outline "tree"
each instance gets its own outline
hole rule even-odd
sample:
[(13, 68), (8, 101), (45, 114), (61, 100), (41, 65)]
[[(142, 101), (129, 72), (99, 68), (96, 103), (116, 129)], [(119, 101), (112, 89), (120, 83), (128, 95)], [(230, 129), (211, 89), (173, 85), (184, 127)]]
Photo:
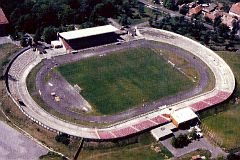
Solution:
[(20, 41), (20, 45), (23, 47), (27, 47), (29, 45), (27, 39), (26, 38), (22, 38)]
[(218, 27), (221, 23), (222, 21), (220, 16), (216, 17), (213, 24), (214, 28)]
[(180, 10), (179, 12), (184, 15), (186, 15), (189, 11), (189, 7), (187, 5), (183, 5)]
[(185, 4), (195, 1), (193, 0), (178, 0), (177, 3), (179, 5)]
[(40, 42), (41, 39), (41, 34), (39, 28), (35, 33), (33, 37), (33, 42), (37, 44), (39, 40)]
[(148, 21), (149, 21), (149, 24), (152, 28), (153, 24), (153, 18), (151, 16)]
[(42, 38), (45, 42), (49, 43), (53, 40), (56, 40), (57, 36), (58, 29), (54, 27), (50, 26), (51, 27), (46, 27), (43, 32), (42, 37)]
[(183, 148), (183, 147), (188, 145), (190, 142), (190, 141), (187, 136), (186, 134), (181, 134), (177, 137), (173, 137), (171, 142), (173, 146), (173, 147), (178, 148)]
[(138, 10), (141, 16), (145, 14), (144, 5), (145, 4), (140, 3), (138, 7)]
[(58, 142), (60, 142), (66, 145), (67, 146), (68, 146), (70, 142), (70, 138), (69, 135), (68, 135), (64, 133), (62, 134), (60, 134), (55, 137), (55, 140)]
[(189, 137), (190, 137), (194, 140), (196, 140), (198, 137), (195, 131), (194, 130), (189, 133)]
[(153, 0), (154, 4), (160, 4), (160, 0)]
[(230, 29), (229, 28), (227, 25), (221, 23), (218, 27), (217, 30), (220, 36), (224, 38), (228, 38), (229, 36)]
[(175, 5), (174, 2), (176, 1), (172, 0), (164, 0), (163, 2), (163, 6), (167, 8), (168, 9), (174, 10), (175, 9)]
[(123, 14), (120, 19), (119, 22), (122, 24), (120, 25), (127, 26), (131, 24), (130, 20), (127, 15)]

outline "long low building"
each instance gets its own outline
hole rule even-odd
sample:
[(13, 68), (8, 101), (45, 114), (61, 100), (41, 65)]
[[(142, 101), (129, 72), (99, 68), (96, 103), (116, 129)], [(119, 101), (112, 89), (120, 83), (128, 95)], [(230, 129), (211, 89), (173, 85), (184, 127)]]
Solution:
[(59, 33), (58, 34), (59, 39), (62, 43), (64, 48), (68, 51), (77, 50), (90, 47), (95, 46), (106, 44), (114, 42), (119, 38), (116, 33), (118, 31), (120, 31), (118, 29), (111, 25), (103, 25), (105, 26), (101, 26), (83, 29), (65, 32)]

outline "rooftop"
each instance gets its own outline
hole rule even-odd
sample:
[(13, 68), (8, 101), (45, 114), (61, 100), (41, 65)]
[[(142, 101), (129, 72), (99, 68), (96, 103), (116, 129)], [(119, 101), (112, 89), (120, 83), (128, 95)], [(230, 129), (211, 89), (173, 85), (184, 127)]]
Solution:
[(2, 9), (0, 7), (0, 25), (3, 24), (8, 24), (9, 22), (6, 17)]
[(232, 5), (232, 7), (231, 7), (229, 12), (233, 13), (239, 16), (240, 16), (240, 2), (237, 3)]
[(199, 5), (195, 7), (190, 9), (189, 12), (189, 14), (187, 15), (191, 16), (191, 15), (200, 13), (202, 11), (202, 7), (203, 6)]
[(163, 126), (161, 126), (152, 130), (151, 129), (151, 134), (153, 135), (156, 140), (158, 140), (173, 133), (172, 130), (176, 128), (176, 127), (173, 123), (169, 123)]
[(214, 10), (217, 6), (216, 4), (212, 3), (207, 7), (205, 7), (204, 6), (203, 11), (208, 12), (210, 12)]
[(86, 37), (97, 35), (108, 33), (114, 32), (118, 31), (118, 29), (111, 25), (104, 25), (106, 26), (101, 26), (89, 28), (83, 29), (72, 31), (59, 33), (59, 35), (63, 38), (67, 40), (74, 39), (76, 39)]
[(229, 14), (224, 12), (222, 17), (221, 20), (222, 18), (222, 23), (228, 26), (228, 27), (232, 27), (232, 24), (235, 19), (233, 16), (234, 15)]
[(188, 107), (174, 111), (171, 115), (171, 116), (178, 124), (186, 122), (193, 119), (198, 118), (198, 116), (189, 108)]

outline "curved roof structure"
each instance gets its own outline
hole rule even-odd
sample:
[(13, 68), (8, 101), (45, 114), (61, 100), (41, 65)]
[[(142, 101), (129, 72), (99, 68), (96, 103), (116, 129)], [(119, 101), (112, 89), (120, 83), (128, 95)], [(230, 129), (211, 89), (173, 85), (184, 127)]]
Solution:
[[(12, 78), (8, 78), (9, 94), (21, 111), (32, 120), (47, 129), (58, 132), (66, 133), (73, 136), (91, 139), (109, 139), (120, 138), (134, 134), (150, 128), (156, 127), (169, 122), (170, 120), (163, 115), (170, 114), (172, 110), (177, 110), (181, 108), (190, 107), (196, 112), (198, 111), (222, 102), (228, 98), (233, 93), (235, 86), (235, 79), (232, 71), (225, 61), (214, 52), (197, 42), (183, 36), (167, 31), (150, 28), (137, 28), (137, 36), (150, 40), (162, 42), (177, 46), (190, 52), (195, 56), (201, 59), (205, 63), (206, 63), (215, 76), (215, 86), (213, 90), (201, 94), (176, 103), (166, 106), (159, 106), (159, 109), (132, 118), (112, 125), (107, 127), (101, 128), (77, 125), (58, 118), (43, 110), (32, 98), (27, 90), (26, 79), (31, 70), (39, 63), (42, 61), (42, 58), (36, 53), (29, 50), (25, 52), (16, 59), (15, 60), (10, 67), (8, 74)], [(22, 101), (24, 105), (19, 105), (18, 100)], [(86, 54), (85, 57), (92, 56)]]

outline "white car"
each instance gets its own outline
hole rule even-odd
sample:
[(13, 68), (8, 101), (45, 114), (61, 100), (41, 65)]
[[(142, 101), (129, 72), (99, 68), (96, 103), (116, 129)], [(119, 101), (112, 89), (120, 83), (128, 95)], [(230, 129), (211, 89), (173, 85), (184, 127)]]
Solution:
[(201, 129), (197, 126), (194, 127), (194, 128), (196, 132), (201, 132)]
[(194, 127), (190, 127), (190, 129), (188, 129), (188, 132), (191, 132), (195, 130), (195, 128)]

